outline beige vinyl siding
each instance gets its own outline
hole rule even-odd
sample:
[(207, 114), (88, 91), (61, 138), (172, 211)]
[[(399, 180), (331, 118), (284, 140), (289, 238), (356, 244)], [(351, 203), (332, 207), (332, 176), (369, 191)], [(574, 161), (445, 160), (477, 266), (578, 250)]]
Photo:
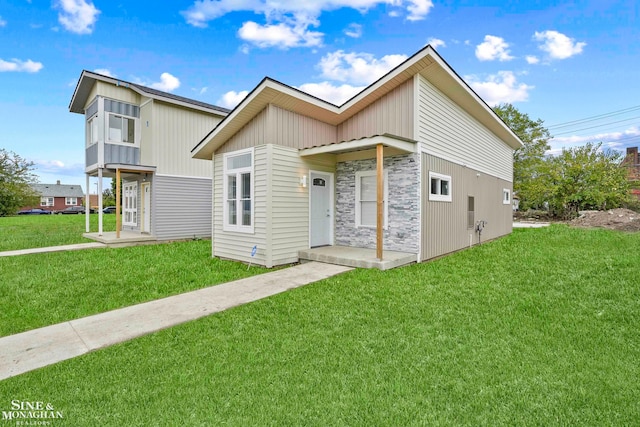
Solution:
[[(136, 93), (132, 90), (124, 86), (119, 86), (101, 81), (96, 81), (96, 90), (99, 95), (103, 97), (120, 101), (136, 105), (140, 105), (141, 98), (139, 94)], [(93, 100), (93, 97), (88, 98)]]
[(413, 125), (414, 121), (414, 81), (410, 79), (369, 106), (362, 111), (338, 125), (337, 136), (339, 141), (347, 141), (375, 135), (388, 134), (413, 139), (414, 135)]
[(155, 122), (153, 113), (154, 105), (154, 101), (148, 98), (143, 98), (142, 103), (143, 104), (140, 108), (140, 117), (141, 123), (140, 127), (141, 131), (140, 150), (140, 165), (154, 166), (156, 157), (154, 138), (154, 127), (150, 125)]
[[(167, 175), (186, 176), (211, 177), (211, 165), (209, 161), (191, 158), (191, 148), (199, 141), (214, 127), (220, 122), (222, 118), (195, 110), (174, 106), (158, 101), (153, 101), (153, 111), (149, 126), (152, 127), (153, 143), (152, 157), (148, 159), (151, 165), (156, 165), (158, 173)], [(142, 128), (146, 130), (147, 126), (146, 121), (142, 123)]]
[[(223, 175), (224, 171), (223, 164), (223, 155), (218, 153), (214, 156), (213, 211), (213, 256), (224, 258), (233, 259), (260, 265), (266, 265), (266, 233), (267, 229), (266, 206), (268, 187), (267, 164), (267, 151), (266, 146), (258, 146), (254, 151), (254, 168), (253, 173), (254, 185), (253, 189), (254, 203), (254, 233), (231, 232), (223, 230)], [(255, 257), (251, 258), (251, 252), (254, 245), (258, 247)]]
[(428, 153), (500, 178), (512, 182), (513, 171), (512, 156), (513, 151), (510, 147), (447, 97), (422, 76), (417, 75), (419, 96), (416, 139), (422, 143), (422, 150)]
[[(465, 248), (472, 244), (478, 244), (478, 235), (473, 228), (468, 229), (467, 210), (467, 197), (473, 195), (475, 203), (475, 221), (484, 220), (488, 223), (482, 232), (481, 240), (486, 241), (510, 233), (512, 229), (512, 205), (503, 205), (502, 200), (503, 189), (507, 188), (511, 190), (510, 182), (470, 168), (455, 164), (434, 156), (422, 154), (422, 235), (422, 260), (426, 260)], [(452, 202), (429, 201), (429, 171), (451, 176), (451, 186)]]
[(94, 84), (91, 89), (87, 98), (87, 102), (84, 106), (84, 110), (86, 110), (91, 104), (95, 99), (98, 94), (98, 85)]
[(231, 152), (259, 145), (272, 143), (293, 148), (305, 148), (332, 143), (336, 142), (336, 127), (332, 125), (286, 110), (270, 104), (256, 116), (245, 126), (224, 144), (216, 153), (222, 153)]

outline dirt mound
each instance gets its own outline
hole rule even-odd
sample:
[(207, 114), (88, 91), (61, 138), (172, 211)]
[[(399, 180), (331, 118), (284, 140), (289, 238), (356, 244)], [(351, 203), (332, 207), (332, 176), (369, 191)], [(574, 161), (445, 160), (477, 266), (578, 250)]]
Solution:
[(640, 214), (631, 210), (622, 208), (603, 211), (585, 211), (577, 218), (569, 222), (570, 225), (580, 227), (598, 227), (616, 230), (632, 232), (640, 231)]

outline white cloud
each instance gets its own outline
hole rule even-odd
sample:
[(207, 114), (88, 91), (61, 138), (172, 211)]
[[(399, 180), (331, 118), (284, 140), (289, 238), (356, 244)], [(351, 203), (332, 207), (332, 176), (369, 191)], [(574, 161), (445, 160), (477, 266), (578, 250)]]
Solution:
[(509, 44), (505, 42), (503, 38), (491, 35), (485, 35), (484, 42), (478, 45), (475, 52), (477, 58), (481, 61), (491, 61), (495, 60), (504, 61), (508, 61), (514, 58), (513, 56), (509, 55)]
[(238, 32), (240, 38), (262, 48), (271, 47), (287, 48), (303, 46), (319, 46), (322, 42), (323, 33), (313, 31), (309, 31), (307, 26), (301, 25), (290, 26), (289, 24), (285, 23), (261, 25), (251, 21), (244, 23)]
[(103, 68), (99, 68), (94, 70), (95, 73), (110, 77), (115, 77), (117, 76), (108, 69)]
[(308, 83), (298, 86), (299, 89), (307, 93), (336, 105), (340, 105), (364, 89), (364, 86), (353, 86), (348, 84), (344, 84), (337, 86), (325, 81), (326, 82), (314, 83)]
[(446, 45), (445, 41), (442, 40), (437, 38), (432, 37), (427, 40), (427, 44), (431, 45), (434, 49), (437, 49), (441, 47), (446, 47)]
[(59, 9), (58, 20), (68, 31), (79, 34), (89, 34), (93, 32), (94, 25), (100, 12), (92, 3), (85, 0), (56, 0), (55, 7)]
[(35, 168), (38, 172), (58, 176), (81, 176), (84, 172), (84, 164), (78, 164), (66, 165), (63, 161), (57, 160), (34, 160)]
[(554, 137), (549, 141), (550, 149), (547, 154), (560, 154), (563, 148), (569, 148), (583, 145), (590, 142), (597, 143), (602, 142), (604, 148), (616, 149), (622, 152), (626, 140), (631, 139), (635, 141), (640, 137), (640, 127), (633, 126), (622, 131), (606, 132), (588, 135), (577, 135)]
[[(371, 8), (384, 4), (394, 7), (394, 16), (398, 10), (404, 10), (407, 21), (417, 21), (425, 18), (433, 6), (432, 0), (310, 0), (306, 1), (294, 0), (197, 0), (186, 10), (181, 12), (187, 22), (191, 25), (202, 28), (207, 26), (209, 22), (232, 12), (246, 11), (265, 16), (265, 24), (250, 21), (245, 22), (238, 33), (241, 38), (260, 47), (271, 47), (275, 46), (285, 48), (296, 46), (318, 46), (322, 44), (322, 33), (309, 30), (310, 26), (316, 27), (320, 24), (318, 19), (323, 12), (346, 8), (354, 9), (364, 13)], [(354, 27), (346, 34), (351, 37), (359, 36), (360, 29)]]
[(5, 27), (7, 25), (7, 21), (5, 20), (0, 16), (0, 27)]
[(528, 64), (535, 64), (539, 63), (539, 58), (535, 56), (531, 55), (527, 55), (525, 58)]
[(533, 39), (543, 43), (539, 45), (540, 49), (548, 53), (551, 59), (566, 59), (572, 56), (582, 53), (583, 49), (587, 44), (584, 42), (575, 42), (575, 40), (561, 33), (551, 30), (534, 33)]
[(318, 65), (321, 70), (323, 77), (328, 79), (343, 82), (347, 82), (356, 85), (367, 85), (373, 82), (407, 59), (406, 55), (387, 55), (377, 60), (372, 54), (364, 53), (346, 53), (339, 49), (338, 51), (329, 53), (323, 57)]
[(503, 103), (510, 103), (524, 101), (528, 100), (529, 91), (535, 87), (522, 83), (518, 83), (515, 74), (510, 71), (500, 71), (495, 75), (491, 75), (484, 81), (479, 81), (477, 77), (473, 76), (466, 76), (465, 79), (474, 90), (488, 105), (493, 106)]
[(178, 78), (174, 76), (167, 72), (163, 72), (160, 77), (160, 82), (153, 83), (149, 85), (151, 88), (167, 92), (170, 92), (176, 89), (180, 86), (180, 82)]
[(359, 38), (361, 37), (363, 32), (362, 29), (362, 25), (356, 23), (352, 23), (344, 30), (344, 34), (348, 36), (349, 37), (355, 38)]
[(0, 72), (20, 72), (35, 73), (39, 71), (43, 68), (43, 64), (39, 62), (35, 62), (29, 59), (26, 61), (22, 61), (14, 58), (13, 60), (7, 61), (0, 59)]
[(248, 94), (250, 92), (245, 90), (240, 92), (230, 91), (226, 93), (217, 101), (217, 105), (227, 108), (231, 109), (235, 108)]

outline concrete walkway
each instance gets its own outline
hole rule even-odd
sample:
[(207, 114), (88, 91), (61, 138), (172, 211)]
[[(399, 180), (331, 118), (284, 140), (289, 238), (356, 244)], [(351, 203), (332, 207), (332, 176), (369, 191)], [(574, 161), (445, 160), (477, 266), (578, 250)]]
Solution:
[(316, 262), (310, 262), (288, 268), (170, 297), (54, 325), (18, 334), (0, 338), (0, 380), (14, 376), (81, 355), (185, 322), (193, 320), (237, 306), (264, 298), (348, 271), (353, 268)]
[(513, 228), (539, 228), (546, 227), (550, 226), (550, 223), (546, 222), (529, 222), (523, 221), (525, 222), (514, 222), (513, 224)]
[(13, 256), (42, 253), (68, 251), (88, 249), (99, 248), (104, 248), (108, 246), (102, 243), (96, 242), (91, 242), (89, 243), (76, 244), (57, 246), (47, 247), (8, 251), (0, 252), (0, 257)]

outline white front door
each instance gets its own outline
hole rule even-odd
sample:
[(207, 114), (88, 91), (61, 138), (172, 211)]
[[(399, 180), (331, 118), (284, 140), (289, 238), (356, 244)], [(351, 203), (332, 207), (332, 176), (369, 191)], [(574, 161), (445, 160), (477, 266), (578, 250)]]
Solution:
[(141, 186), (142, 202), (142, 223), (141, 232), (146, 233), (150, 233), (151, 202), (150, 183), (148, 182), (143, 182)]
[(332, 244), (333, 219), (333, 175), (329, 173), (310, 172), (310, 247), (324, 246)]

